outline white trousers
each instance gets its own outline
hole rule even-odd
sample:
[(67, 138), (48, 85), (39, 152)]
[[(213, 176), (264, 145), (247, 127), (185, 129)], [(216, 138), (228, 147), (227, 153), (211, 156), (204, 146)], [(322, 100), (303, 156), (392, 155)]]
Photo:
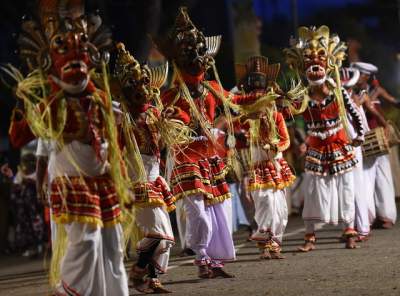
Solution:
[(155, 250), (152, 258), (155, 265), (159, 272), (165, 273), (167, 269), (169, 260), (170, 250), (174, 243), (174, 237), (170, 221), (169, 215), (165, 208), (161, 207), (146, 207), (144, 208), (138, 208), (136, 212), (136, 222), (144, 234), (144, 238), (138, 242), (137, 247), (138, 251), (144, 251), (153, 245), (155, 240), (160, 242)]
[(232, 208), (231, 213), (232, 211), (232, 232), (236, 232), (237, 231), (239, 226), (242, 225), (250, 225), (249, 221), (248, 221), (243, 208), (240, 198), (240, 191), (239, 184), (237, 183), (230, 183), (229, 186), (232, 197), (231, 198)]
[(266, 242), (272, 239), (273, 240), (280, 244), (288, 221), (288, 211), (285, 193), (285, 190), (262, 189), (260, 190), (252, 191), (251, 195), (254, 201), (255, 207), (255, 220), (258, 226), (257, 232), (252, 235), (252, 240), (263, 242)]
[(54, 251), (54, 248), (57, 237), (57, 225), (54, 220), (53, 218), (52, 211), (51, 207), (49, 207), (50, 217), (50, 236), (52, 251)]
[(198, 194), (185, 197), (184, 204), (186, 215), (186, 239), (190, 248), (196, 253), (196, 264), (204, 264), (211, 262), (212, 267), (222, 266), (225, 260), (235, 260), (235, 251), (230, 228), (231, 222), (228, 218), (226, 206), (226, 201), (214, 205), (206, 206), (202, 194)]
[(389, 156), (387, 155), (383, 155), (376, 158), (369, 158), (365, 160), (365, 164), (368, 169), (369, 175), (369, 180), (374, 187), (374, 197), (376, 214), (376, 218), (395, 223), (397, 218), (397, 213), (395, 199), (395, 195), (390, 163)]
[(400, 161), (399, 157), (400, 147), (398, 145), (391, 147), (389, 150), (389, 156), (391, 167), (392, 174), (395, 191), (395, 195), (396, 197), (400, 197)]
[(181, 199), (175, 202), (176, 210), (175, 210), (177, 226), (180, 240), (181, 248), (184, 249), (188, 247), (188, 244), (186, 240), (186, 214), (184, 208), (183, 199)]
[(304, 203), (304, 185), (305, 173), (300, 174), (302, 175), (296, 177), (296, 179), (293, 184), (288, 190), (290, 191), (291, 205), (296, 209), (300, 209), (301, 207)]
[(370, 225), (371, 223), (369, 209), (369, 205), (370, 201), (374, 199), (374, 193), (372, 183), (367, 181), (369, 172), (364, 167), (362, 152), (361, 147), (355, 147), (356, 157), (358, 161), (357, 166), (353, 170), (354, 175), (355, 193), (355, 225), (357, 230), (359, 234), (364, 235), (368, 235), (370, 231)]
[(123, 254), (122, 227), (118, 224), (112, 227), (102, 228), (87, 224), (73, 222), (73, 223), (65, 225), (68, 238), (68, 244), (66, 252), (61, 264), (61, 283), (58, 288), (59, 292), (69, 295), (100, 296), (108, 296), (112, 295), (125, 296), (129, 296), (128, 284), (127, 277), (123, 262)]
[(311, 223), (323, 223), (336, 225), (339, 223), (344, 223), (346, 227), (354, 228), (355, 208), (354, 177), (353, 171), (350, 171), (339, 175), (331, 176), (321, 176), (305, 173), (304, 187), (303, 188), (305, 195), (303, 214), (304, 221)]

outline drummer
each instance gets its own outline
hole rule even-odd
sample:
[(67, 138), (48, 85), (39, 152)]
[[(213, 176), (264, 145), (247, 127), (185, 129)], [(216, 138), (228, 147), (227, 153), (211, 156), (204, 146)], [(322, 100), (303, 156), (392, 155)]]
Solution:
[[(358, 161), (357, 167), (353, 170), (355, 187), (356, 187), (355, 194), (355, 227), (358, 234), (357, 241), (360, 242), (368, 240), (370, 232), (370, 227), (375, 217), (374, 187), (369, 182), (365, 182), (365, 178), (368, 178), (369, 172), (364, 163), (364, 158), (362, 154), (362, 146), (354, 147), (356, 153), (356, 157)], [(359, 96), (355, 95), (353, 89), (360, 76), (359, 70), (350, 66), (349, 68), (342, 68), (340, 72), (342, 86), (346, 89), (353, 100), (356, 104), (355, 105), (362, 119), (362, 123), (364, 131), (368, 132), (369, 128), (363, 106), (361, 105)], [(357, 135), (353, 127), (353, 124), (348, 124), (348, 132), (352, 139), (356, 137)], [(351, 123), (352, 121), (351, 116), (347, 116)], [(370, 214), (369, 208), (370, 208), (374, 211)]]
[[(372, 216), (376, 210), (376, 218), (374, 223), (374, 227), (388, 229), (392, 227), (396, 221), (397, 215), (395, 200), (395, 195), (390, 162), (388, 154), (378, 156), (366, 158), (364, 164), (368, 168), (370, 181), (374, 188), (374, 193), (375, 209), (371, 209)], [(365, 107), (366, 111), (369, 128), (372, 130), (380, 127), (384, 128), (387, 135), (389, 127), (381, 107), (381, 103), (379, 99), (381, 97), (390, 102), (399, 106), (399, 103), (382, 88), (373, 77), (378, 72), (378, 68), (373, 64), (361, 62), (357, 62), (350, 65), (360, 71), (360, 76), (355, 88), (355, 97), (358, 97), (360, 103)]]

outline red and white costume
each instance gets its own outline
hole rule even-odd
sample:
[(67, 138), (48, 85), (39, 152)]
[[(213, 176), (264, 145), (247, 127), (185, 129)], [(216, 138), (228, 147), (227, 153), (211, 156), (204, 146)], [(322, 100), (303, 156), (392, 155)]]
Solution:
[[(303, 114), (307, 129), (308, 135), (306, 142), (308, 147), (306, 154), (305, 167), (306, 177), (303, 185), (305, 194), (303, 216), (306, 226), (306, 234), (314, 233), (315, 223), (337, 224), (341, 222), (351, 231), (354, 227), (355, 205), (355, 193), (353, 173), (351, 172), (357, 163), (354, 150), (348, 139), (342, 122), (339, 116), (339, 107), (335, 95), (331, 94), (321, 101), (310, 100), (307, 109)], [(362, 120), (347, 92), (342, 88), (342, 93), (345, 106), (355, 125), (358, 139), (363, 137)]]
[[(137, 252), (146, 251), (157, 242), (158, 244), (153, 254), (152, 263), (157, 270), (161, 273), (166, 272), (168, 266), (170, 249), (174, 243), (174, 237), (169, 217), (168, 211), (174, 210), (173, 197), (168, 186), (163, 177), (160, 176), (160, 153), (159, 149), (160, 141), (160, 135), (154, 120), (160, 120), (160, 115), (159, 110), (149, 104), (145, 104), (140, 110), (133, 111), (140, 113), (135, 121), (134, 136), (137, 142), (143, 162), (148, 182), (135, 184), (132, 189), (135, 197), (134, 204), (136, 208), (136, 221), (145, 237), (137, 243)], [(136, 173), (131, 167), (128, 175), (134, 180), (137, 178)]]
[[(56, 140), (49, 140), (49, 155), (48, 171), (50, 186), (50, 194), (52, 217), (56, 223), (64, 225), (68, 240), (66, 252), (61, 263), (61, 281), (56, 292), (62, 295), (105, 295), (109, 294), (128, 295), (127, 278), (123, 262), (123, 252), (122, 229), (120, 224), (121, 212), (114, 184), (112, 179), (108, 172), (109, 167), (108, 158), (108, 143), (104, 135), (104, 119), (101, 114), (101, 103), (94, 103), (92, 96), (94, 92), (102, 93), (90, 81), (84, 94), (78, 97), (66, 96), (67, 119), (63, 132), (65, 142), (61, 147)], [(23, 143), (17, 129), (13, 128), (10, 131), (10, 138), (13, 143)], [(29, 141), (33, 134), (25, 129), (25, 141)], [(53, 93), (57, 93), (60, 89), (52, 82)], [(53, 100), (52, 109), (57, 110), (57, 102)], [(25, 119), (20, 119), (15, 126), (22, 125)], [(76, 272), (84, 268), (85, 272)], [(97, 281), (92, 280), (97, 277)]]
[[(183, 200), (186, 217), (186, 232), (187, 242), (197, 255), (195, 263), (199, 265), (205, 265), (211, 262), (212, 267), (222, 266), (224, 261), (235, 259), (235, 252), (230, 231), (231, 222), (227, 214), (225, 200), (230, 198), (229, 187), (225, 179), (227, 169), (218, 149), (212, 141), (205, 136), (199, 134), (190, 144), (174, 147), (176, 160), (171, 178), (172, 191), (175, 198)], [(197, 129), (197, 123), (193, 116), (188, 103), (176, 87), (165, 92), (162, 96), (163, 103), (167, 107), (173, 107), (175, 112), (173, 117), (185, 123), (193, 129)], [(202, 96), (193, 100), (201, 114), (211, 127), (214, 123), (216, 108), (223, 104), (214, 93), (220, 93), (220, 87), (216, 81), (207, 81), (209, 87), (205, 87)], [(205, 82), (204, 74), (194, 77), (183, 73), (183, 81), (189, 85), (192, 81)], [(233, 103), (239, 103), (246, 102), (247, 96), (233, 96)], [(227, 98), (229, 93), (224, 90), (224, 94)]]
[(268, 151), (261, 148), (266, 144), (265, 140), (268, 139), (271, 132), (263, 116), (260, 120), (260, 128), (257, 142), (251, 152), (251, 161), (249, 175), (248, 189), (254, 201), (255, 207), (255, 220), (258, 226), (258, 230), (252, 235), (251, 239), (258, 242), (264, 243), (270, 248), (280, 248), (284, 231), (286, 227), (288, 219), (288, 209), (284, 190), (292, 184), (295, 178), (288, 164), (281, 154), (290, 146), (290, 140), (285, 121), (281, 113), (275, 112), (272, 116), (275, 122), (279, 142), (276, 145), (277, 152)]

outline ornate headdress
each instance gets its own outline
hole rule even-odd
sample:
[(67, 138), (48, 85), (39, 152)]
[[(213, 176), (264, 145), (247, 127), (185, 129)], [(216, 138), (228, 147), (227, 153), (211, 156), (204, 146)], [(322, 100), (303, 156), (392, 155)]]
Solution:
[(332, 34), (327, 26), (324, 25), (318, 28), (314, 27), (300, 27), (298, 30), (298, 39), (292, 39), (290, 48), (285, 49), (286, 60), (290, 67), (300, 72), (304, 72), (305, 68), (305, 60), (307, 56), (314, 53), (327, 59), (327, 74), (331, 73), (335, 66), (339, 68), (346, 55), (345, 52), (347, 48), (344, 42), (341, 42), (339, 36)]
[(211, 57), (213, 57), (217, 54), (220, 47), (221, 39), (221, 35), (206, 37), (204, 35), (200, 30), (198, 30), (191, 20), (188, 14), (186, 7), (180, 7), (179, 12), (176, 18), (174, 26), (167, 36), (155, 39), (160, 50), (166, 57), (170, 59), (174, 59), (177, 57), (179, 44), (183, 42), (189, 38), (194, 38), (200, 42), (205, 42), (205, 54)]
[(261, 56), (253, 56), (247, 59), (246, 64), (236, 64), (236, 70), (238, 81), (241, 81), (247, 75), (251, 73), (257, 73), (265, 76), (267, 81), (275, 81), (279, 73), (280, 69), (280, 63), (274, 64), (268, 64), (268, 58)]
[(118, 79), (122, 86), (128, 86), (130, 79), (139, 80), (145, 75), (149, 78), (149, 83), (150, 87), (159, 89), (165, 82), (167, 78), (168, 72), (168, 62), (160, 66), (151, 68), (146, 65), (142, 65), (125, 49), (125, 45), (123, 43), (119, 43), (116, 45), (117, 49), (117, 57), (115, 63), (115, 75)]
[(18, 39), (19, 50), (21, 58), (25, 61), (30, 70), (40, 68), (47, 72), (51, 68), (52, 62), (49, 54), (51, 46), (60, 42), (59, 34), (69, 32), (79, 32), (81, 40), (88, 44), (89, 58), (93, 65), (99, 66), (102, 60), (108, 61), (108, 54), (106, 50), (112, 44), (111, 33), (103, 24), (100, 15), (84, 15), (84, 4), (82, 0), (40, 0), (38, 3), (38, 20), (24, 20), (22, 27), (22, 31)]

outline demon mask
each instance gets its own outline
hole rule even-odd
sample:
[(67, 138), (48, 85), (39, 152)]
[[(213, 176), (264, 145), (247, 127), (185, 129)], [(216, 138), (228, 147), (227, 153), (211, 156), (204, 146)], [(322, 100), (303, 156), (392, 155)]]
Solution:
[(111, 35), (108, 29), (103, 26), (100, 16), (96, 15), (86, 16), (83, 13), (83, 1), (59, 1), (43, 0), (39, 2), (39, 22), (32, 20), (25, 20), (22, 26), (22, 32), (18, 38), (18, 42), (21, 56), (31, 70), (40, 69), (44, 72), (50, 75), (54, 82), (62, 89), (68, 93), (73, 94), (78, 94), (85, 90), (89, 80), (89, 72), (92, 67), (100, 66), (102, 62), (108, 62), (108, 54), (106, 50), (111, 44)]
[(340, 67), (342, 61), (345, 57), (346, 45), (341, 41), (337, 35), (331, 35), (328, 26), (322, 26), (317, 29), (316, 27), (300, 27), (298, 30), (299, 39), (291, 41), (292, 47), (285, 50), (287, 61), (290, 66), (304, 75), (310, 85), (322, 85), (330, 75), (335, 67)]
[(244, 88), (245, 92), (258, 91), (265, 91), (269, 87), (274, 87), (275, 82), (280, 69), (280, 64), (268, 64), (268, 58), (261, 56), (253, 56), (248, 59), (246, 64), (236, 64), (236, 70), (240, 86)]
[(205, 37), (203, 33), (195, 27), (190, 19), (186, 8), (182, 7), (180, 9), (173, 28), (166, 38), (158, 38), (156, 41), (161, 52), (168, 58), (175, 61), (178, 67), (187, 73), (194, 76), (203, 73), (207, 70), (211, 58), (215, 56), (219, 49), (221, 38), (220, 36)]
[(115, 75), (119, 82), (121, 89), (123, 95), (128, 104), (138, 106), (148, 103), (153, 99), (155, 94), (158, 94), (160, 88), (164, 83), (166, 79), (168, 71), (168, 63), (154, 68), (150, 68), (146, 65), (141, 65), (125, 48), (124, 43), (117, 43), (117, 56), (115, 70)]

